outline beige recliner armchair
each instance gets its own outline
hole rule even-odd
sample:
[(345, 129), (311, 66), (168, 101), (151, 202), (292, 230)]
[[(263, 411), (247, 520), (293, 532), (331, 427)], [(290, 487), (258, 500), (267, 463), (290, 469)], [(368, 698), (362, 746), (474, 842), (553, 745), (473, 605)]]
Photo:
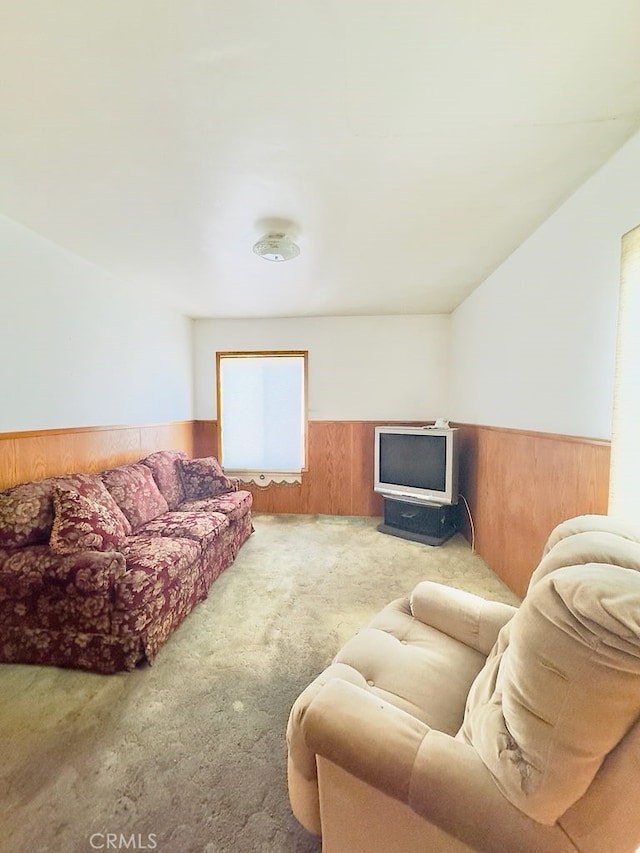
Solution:
[(289, 797), (294, 814), (309, 831), (322, 836), (322, 853), (445, 853), (449, 851), (633, 853), (640, 844), (640, 562), (640, 530), (604, 516), (582, 516), (560, 524), (551, 534), (522, 604), (518, 609), (428, 581), (418, 584), (409, 597), (392, 602), (342, 648), (331, 665), (299, 696), (292, 709), (287, 730)]

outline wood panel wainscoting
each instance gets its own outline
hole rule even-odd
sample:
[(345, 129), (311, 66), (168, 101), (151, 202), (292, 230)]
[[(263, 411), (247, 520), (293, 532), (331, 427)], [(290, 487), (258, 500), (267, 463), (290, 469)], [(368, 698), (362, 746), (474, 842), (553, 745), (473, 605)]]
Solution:
[(94, 473), (129, 462), (138, 460), (157, 450), (172, 448), (181, 449), (191, 456), (194, 450), (193, 421), (185, 421), (157, 425), (94, 427), (47, 430), (0, 434), (0, 490), (19, 483), (75, 472)]
[[(608, 441), (467, 424), (456, 424), (460, 430), (461, 452), (460, 491), (468, 501), (474, 526), (474, 537), (462, 504), (462, 532), (489, 566), (519, 597), (523, 595), (550, 531), (560, 521), (579, 514), (607, 513), (610, 448)], [(83, 428), (0, 434), (0, 490), (25, 481), (79, 471), (95, 472), (139, 459), (159, 449), (183, 449), (190, 457), (218, 456), (216, 420), (196, 420), (156, 425)], [(382, 516), (383, 498), (373, 492), (374, 431), (377, 421), (310, 421), (308, 436), (309, 463), (300, 485), (250, 486), (256, 512), (370, 516)]]
[[(520, 597), (524, 596), (531, 575), (540, 559), (545, 542), (552, 529), (563, 520), (582, 514), (607, 514), (608, 504), (610, 449), (609, 441), (485, 426), (456, 424), (460, 430), (461, 452), (460, 491), (468, 500), (475, 528), (475, 549), (496, 574)], [(471, 542), (471, 528), (467, 521), (462, 531)]]
[[(298, 485), (282, 484), (261, 488), (251, 484), (247, 487), (253, 494), (255, 512), (370, 516), (381, 516), (383, 511), (382, 497), (373, 492), (374, 429), (378, 422), (362, 421), (309, 421), (308, 426), (308, 465), (302, 476), (302, 483)], [(194, 440), (197, 455), (217, 455), (217, 421), (196, 421)]]

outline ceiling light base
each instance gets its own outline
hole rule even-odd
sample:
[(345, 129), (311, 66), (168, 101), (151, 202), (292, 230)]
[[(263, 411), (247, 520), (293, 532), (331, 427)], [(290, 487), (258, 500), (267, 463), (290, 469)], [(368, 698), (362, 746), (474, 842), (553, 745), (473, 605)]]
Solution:
[(253, 245), (253, 252), (259, 256), (269, 261), (280, 262), (290, 260), (298, 256), (300, 252), (298, 245), (289, 237), (283, 233), (269, 233)]

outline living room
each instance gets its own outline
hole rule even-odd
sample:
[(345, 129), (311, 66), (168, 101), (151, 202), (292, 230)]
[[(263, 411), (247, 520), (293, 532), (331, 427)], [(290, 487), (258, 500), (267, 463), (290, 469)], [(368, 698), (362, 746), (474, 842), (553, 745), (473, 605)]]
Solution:
[[(526, 551), (515, 581), (520, 589), (549, 528), (560, 519), (580, 512), (606, 511), (614, 382), (621, 237), (638, 223), (640, 134), (635, 135), (568, 199), (451, 314), (280, 318), (192, 319), (136, 293), (118, 279), (4, 216), (1, 223), (6, 292), (2, 314), (3, 388), (3, 398), (11, 403), (0, 411), (2, 487), (74, 466), (119, 464), (168, 445), (203, 454), (216, 453), (215, 350), (309, 349), (309, 432), (318, 432), (318, 455), (303, 478), (303, 488), (317, 480), (316, 491), (296, 508), (289, 493), (261, 506), (296, 511), (375, 515), (381, 511), (362, 471), (363, 462), (345, 443), (356, 429), (356, 448), (365, 440), (364, 464), (372, 465), (370, 437), (375, 422), (425, 422), (443, 416), (458, 424), (506, 430), (495, 434), (497, 456), (483, 463), (493, 469), (493, 480), (468, 485), (480, 553), (500, 572), (499, 559), (511, 559), (492, 540), (504, 543), (513, 522), (528, 526), (510, 540)], [(533, 477), (528, 467), (539, 448), (553, 447), (549, 476), (557, 476), (557, 452), (566, 463), (564, 491), (558, 491), (539, 469)], [(521, 474), (517, 496), (506, 485), (513, 452)], [(522, 517), (522, 505), (541, 506), (542, 518)], [(355, 479), (354, 498), (345, 491), (345, 470)], [(53, 431), (50, 451), (34, 433)], [(472, 490), (485, 488), (483, 508)]]
[[(0, 354), (0, 488), (75, 470), (98, 471), (171, 447), (195, 456), (218, 455), (215, 359), (218, 351), (307, 350), (309, 359), (309, 458), (300, 486), (253, 488), (255, 512), (373, 518), (381, 515), (381, 500), (372, 490), (373, 430), (378, 423), (427, 423), (443, 416), (461, 428), (465, 450), (460, 491), (468, 498), (474, 528), (467, 521), (463, 532), (489, 566), (518, 596), (523, 594), (549, 531), (560, 520), (580, 513), (607, 513), (615, 385), (622, 238), (640, 223), (640, 82), (629, 2), (593, 9), (593, 17), (576, 33), (577, 6), (535, 8), (536, 38), (519, 27), (509, 31), (508, 61), (520, 47), (531, 62), (521, 83), (535, 79), (533, 56), (545, 56), (545, 83), (529, 112), (514, 89), (464, 121), (456, 111), (439, 114), (441, 154), (452, 127), (463, 130), (448, 162), (424, 152), (431, 126), (411, 122), (415, 107), (430, 86), (408, 87), (387, 115), (382, 109), (401, 88), (398, 75), (419, 70), (419, 39), (396, 21), (426, 23), (407, 3), (400, 13), (378, 4), (361, 30), (361, 10), (332, 5), (325, 18), (308, 3), (299, 24), (307, 35), (314, 25), (341, 47), (341, 71), (349, 70), (349, 101), (334, 106), (335, 124), (318, 98), (301, 99), (286, 61), (260, 84), (260, 67), (239, 75), (246, 81), (245, 100), (232, 114), (246, 134), (246, 150), (216, 125), (223, 126), (228, 102), (239, 96), (228, 85), (257, 46), (262, 64), (290, 42), (256, 5), (234, 14), (210, 9), (205, 20), (219, 34), (211, 43), (192, 23), (189, 74), (218, 68), (219, 59), (231, 56), (231, 71), (206, 79), (215, 91), (226, 90), (219, 104), (204, 93), (203, 77), (189, 97), (215, 104), (205, 119), (195, 109), (180, 129), (191, 145), (175, 155), (176, 134), (170, 129), (185, 83), (175, 65), (163, 64), (172, 22), (144, 3), (120, 21), (118, 12), (67, 7), (59, 19), (40, 4), (19, 4), (4, 59), (11, 84), (0, 228), (3, 267)], [(287, 216), (299, 226), (300, 257), (283, 264), (265, 262), (250, 251), (268, 217)], [(358, 37), (379, 95), (355, 87), (359, 64), (345, 60), (349, 39)], [(276, 116), (293, 116), (303, 105), (304, 134), (290, 118), (254, 141), (273, 94)], [(155, 91), (143, 73), (136, 89), (108, 71), (112, 63), (133, 74), (137, 64), (156, 67)], [(305, 37), (294, 56), (313, 95), (324, 91), (321, 66), (311, 72), (303, 63)], [(470, 52), (474, 29), (481, 27), (468, 4), (454, 4)], [(630, 484), (639, 482), (637, 460), (616, 460)], [(207, 162), (202, 172), (175, 172), (181, 158)], [(550, 19), (559, 25), (548, 54), (542, 48)], [(401, 62), (397, 41), (405, 34), (413, 64)], [(518, 127), (512, 154), (495, 141)], [(490, 46), (500, 45), (500, 13), (495, 10)], [(255, 21), (240, 39), (236, 14)], [(511, 11), (514, 19), (533, 13), (531, 3)], [(499, 78), (500, 61), (485, 80), (489, 90)], [(369, 110), (345, 118), (358, 98)], [(221, 158), (215, 180), (206, 176), (212, 159)], [(484, 147), (468, 148), (465, 135), (484, 139)], [(337, 141), (350, 137), (338, 168)], [(147, 111), (142, 106), (168, 97), (169, 104)], [(486, 126), (498, 114), (494, 136), (484, 138)], [(369, 136), (376, 146), (365, 151), (357, 141)]]

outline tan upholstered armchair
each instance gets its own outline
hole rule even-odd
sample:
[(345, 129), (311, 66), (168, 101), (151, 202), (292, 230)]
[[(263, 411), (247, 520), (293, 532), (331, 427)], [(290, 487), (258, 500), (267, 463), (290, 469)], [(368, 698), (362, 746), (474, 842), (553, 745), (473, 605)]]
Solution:
[(295, 816), (310, 831), (322, 836), (323, 853), (415, 853), (456, 851), (633, 853), (640, 844), (640, 537), (640, 531), (606, 517), (584, 516), (560, 524), (552, 533), (522, 605), (517, 609), (427, 581), (417, 585), (410, 597), (392, 602), (340, 650), (331, 666), (302, 693), (293, 706), (287, 730), (289, 796)]

